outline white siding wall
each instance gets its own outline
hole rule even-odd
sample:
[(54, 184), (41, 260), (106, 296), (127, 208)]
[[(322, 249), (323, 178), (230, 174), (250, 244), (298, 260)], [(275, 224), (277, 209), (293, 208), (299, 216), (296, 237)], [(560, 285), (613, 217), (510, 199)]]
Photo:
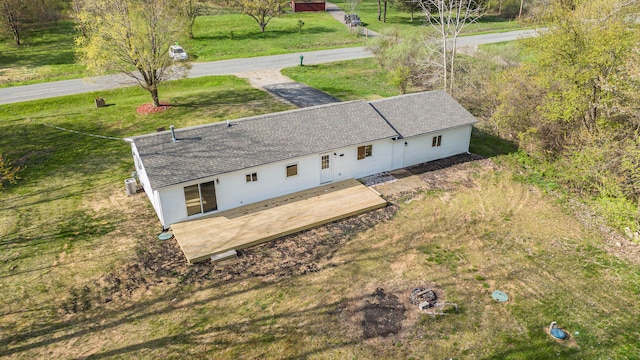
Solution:
[[(331, 153), (333, 162), (333, 181), (339, 181), (354, 178), (358, 178), (389, 170), (392, 163), (392, 154), (393, 152), (391, 139), (385, 139), (355, 146), (338, 149)], [(357, 151), (358, 147), (364, 145), (372, 145), (372, 156), (359, 160), (357, 158)]]
[[(439, 159), (458, 154), (464, 153), (468, 151), (471, 131), (471, 126), (468, 126), (440, 132), (403, 139), (407, 144), (405, 147), (403, 141), (404, 150), (404, 159), (400, 167), (406, 167), (422, 163)], [(433, 147), (432, 144), (433, 137), (442, 136), (441, 146)]]
[(134, 143), (131, 143), (132, 150), (132, 154), (134, 159), (134, 165), (136, 170), (136, 174), (145, 192), (156, 212), (161, 222), (163, 222), (162, 216), (162, 212), (160, 200), (158, 193), (153, 191), (149, 182), (148, 177), (141, 161), (139, 155), (137, 148)]

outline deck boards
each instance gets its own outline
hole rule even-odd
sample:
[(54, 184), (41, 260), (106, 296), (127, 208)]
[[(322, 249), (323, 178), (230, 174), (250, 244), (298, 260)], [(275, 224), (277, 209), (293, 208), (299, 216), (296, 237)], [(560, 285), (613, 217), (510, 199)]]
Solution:
[(373, 191), (352, 178), (351, 180), (342, 181), (228, 210), (197, 219), (173, 224), (171, 228), (188, 262), (192, 263), (210, 259), (211, 255), (222, 253), (233, 249), (237, 250), (347, 217), (386, 206), (386, 201)]

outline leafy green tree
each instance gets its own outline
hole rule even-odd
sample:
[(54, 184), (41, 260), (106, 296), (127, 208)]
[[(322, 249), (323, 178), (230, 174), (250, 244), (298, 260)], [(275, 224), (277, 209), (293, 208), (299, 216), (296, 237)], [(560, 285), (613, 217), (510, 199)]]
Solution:
[(178, 40), (187, 37), (187, 31), (184, 19), (180, 13), (180, 0), (85, 0), (85, 3), (77, 17), (85, 24), (87, 36), (77, 38), (79, 60), (86, 64), (88, 69), (97, 73), (112, 71), (120, 72), (135, 80), (138, 84), (150, 93), (154, 106), (159, 106), (158, 88), (161, 83), (169, 79), (186, 76), (189, 68), (189, 62), (173, 62), (168, 53), (169, 47)]
[(545, 102), (540, 106), (544, 116), (550, 121), (571, 123), (593, 129), (601, 114), (611, 119), (624, 108), (619, 102), (638, 89), (638, 77), (630, 72), (629, 63), (637, 63), (640, 34), (637, 30), (635, 20), (629, 17), (627, 11), (631, 3), (638, 1), (618, 0), (579, 1), (574, 11), (563, 1), (556, 3), (553, 25), (542, 31), (538, 37), (524, 40), (525, 49), (535, 56), (536, 62), (528, 65), (533, 74), (547, 91)]
[(241, 9), (243, 14), (250, 16), (257, 22), (262, 32), (264, 33), (266, 27), (271, 20), (272, 19), (280, 15), (284, 6), (289, 2), (285, 0), (235, 0), (235, 6)]

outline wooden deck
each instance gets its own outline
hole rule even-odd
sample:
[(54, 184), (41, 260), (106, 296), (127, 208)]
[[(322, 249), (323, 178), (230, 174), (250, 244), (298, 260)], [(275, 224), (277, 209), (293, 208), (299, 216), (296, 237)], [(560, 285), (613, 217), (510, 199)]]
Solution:
[(189, 263), (207, 260), (213, 255), (244, 248), (340, 219), (384, 207), (386, 202), (379, 194), (356, 181), (352, 179), (318, 187), (221, 212), (197, 219), (173, 224), (171, 228)]

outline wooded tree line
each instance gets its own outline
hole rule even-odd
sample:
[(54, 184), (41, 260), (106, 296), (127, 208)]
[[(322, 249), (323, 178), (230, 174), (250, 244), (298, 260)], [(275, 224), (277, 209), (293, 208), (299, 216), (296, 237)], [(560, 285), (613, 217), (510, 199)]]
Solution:
[(604, 201), (613, 202), (623, 207), (633, 203), (635, 208), (625, 213), (640, 231), (640, 220), (640, 0), (548, 0), (535, 2), (528, 12), (544, 29), (539, 31), (539, 36), (520, 41), (520, 51), (530, 60), (523, 63), (492, 58), (480, 52), (470, 56), (459, 56), (454, 45), (458, 30), (477, 20), (478, 14), (486, 15), (486, 5), (495, 6), (497, 1), (451, 0), (424, 0), (422, 13), (435, 31), (416, 39), (400, 39), (392, 34), (378, 41), (373, 50), (380, 64), (390, 72), (390, 78), (402, 93), (410, 86), (423, 90), (445, 89), (484, 121), (482, 123), (500, 137), (513, 141), (533, 160), (542, 164), (550, 181), (561, 182), (571, 189)]
[(527, 153), (553, 161), (560, 179), (582, 193), (611, 198), (625, 198), (636, 202), (640, 214), (640, 35), (638, 19), (640, 0), (559, 0), (551, 3), (546, 13), (547, 29), (540, 32), (540, 36), (522, 41), (523, 51), (536, 59), (505, 72), (497, 83), (496, 106), (490, 119), (498, 133), (506, 138), (515, 140)]

